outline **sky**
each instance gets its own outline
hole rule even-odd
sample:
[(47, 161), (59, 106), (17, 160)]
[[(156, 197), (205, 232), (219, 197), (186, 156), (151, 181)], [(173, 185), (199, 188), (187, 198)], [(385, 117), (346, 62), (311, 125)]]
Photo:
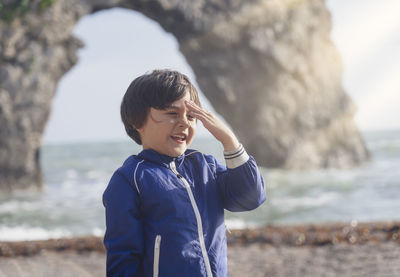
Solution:
[[(57, 143), (89, 141), (129, 140), (119, 117), (119, 107), (122, 97), (131, 81), (136, 77), (155, 68), (172, 68), (186, 74), (198, 87), (192, 70), (179, 50), (177, 40), (170, 34), (165, 32), (158, 23), (136, 12), (122, 9), (112, 9), (83, 17), (74, 28), (74, 35), (82, 40), (86, 46), (78, 51), (79, 61), (59, 82), (50, 117), (44, 136), (44, 143)], [(352, 98), (358, 108), (355, 121), (359, 128), (364, 131), (382, 129), (400, 129), (400, 75), (400, 1), (396, 0), (325, 0), (332, 15), (333, 27), (331, 36), (342, 57), (343, 69), (343, 85), (346, 91)], [(209, 102), (201, 94), (201, 100), (206, 109), (213, 110)], [(198, 132), (199, 136), (206, 136), (207, 132), (199, 123)]]

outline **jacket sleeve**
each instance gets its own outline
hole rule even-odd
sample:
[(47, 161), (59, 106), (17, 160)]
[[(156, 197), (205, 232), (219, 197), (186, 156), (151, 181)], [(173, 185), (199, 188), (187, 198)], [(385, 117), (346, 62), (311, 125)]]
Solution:
[(248, 156), (242, 145), (234, 151), (228, 152), (224, 152), (224, 155), (227, 167), (221, 165), (215, 160), (217, 180), (217, 183), (224, 202), (224, 208), (233, 212), (247, 211), (252, 210), (260, 206), (266, 199), (266, 194), (264, 180), (253, 157)]
[(107, 252), (107, 264), (106, 266), (107, 276), (138, 276), (138, 274), (143, 252), (143, 238), (142, 223), (139, 212), (139, 196), (137, 190), (129, 183), (128, 179), (117, 170), (113, 175), (106, 190), (103, 195), (103, 203), (105, 207), (106, 219), (106, 232), (104, 238), (104, 242)]

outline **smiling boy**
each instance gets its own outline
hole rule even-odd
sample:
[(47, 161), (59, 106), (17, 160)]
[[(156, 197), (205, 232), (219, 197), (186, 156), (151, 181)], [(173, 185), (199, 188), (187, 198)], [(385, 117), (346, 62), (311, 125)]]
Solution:
[[(106, 231), (104, 242), (107, 252), (107, 276), (203, 276), (212, 277), (227, 276), (227, 256), (224, 217), (224, 209), (232, 211), (248, 211), (256, 208), (265, 201), (265, 189), (263, 179), (253, 158), (248, 155), (232, 131), (213, 114), (201, 108), (197, 91), (186, 76), (176, 71), (164, 70), (157, 70), (136, 78), (128, 88), (121, 103), (121, 117), (128, 135), (144, 148), (139, 154), (130, 156), (119, 169), (115, 171), (103, 195), (103, 201), (106, 211)], [(203, 154), (195, 150), (188, 149), (194, 137), (198, 120), (223, 145), (226, 167), (219, 164), (213, 156)]]

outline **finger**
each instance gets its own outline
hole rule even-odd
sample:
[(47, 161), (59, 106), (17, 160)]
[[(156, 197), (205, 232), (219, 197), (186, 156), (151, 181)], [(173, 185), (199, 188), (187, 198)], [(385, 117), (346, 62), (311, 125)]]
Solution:
[(201, 121), (204, 127), (206, 127), (206, 129), (211, 130), (209, 129), (214, 127), (211, 127), (215, 125), (215, 123), (212, 118), (211, 118), (206, 114), (202, 113), (192, 112), (192, 115), (197, 119)]
[(186, 103), (189, 110), (192, 111), (199, 113), (203, 113), (203, 114), (211, 117), (212, 115), (212, 113), (211, 112), (200, 107), (193, 102), (191, 101), (185, 101), (185, 103)]
[(186, 102), (188, 108), (193, 110), (197, 112), (204, 112), (204, 109), (203, 109), (194, 103), (195, 102), (189, 101), (185, 101), (185, 104)]
[(190, 115), (199, 120), (204, 124), (205, 122), (209, 121), (206, 115), (202, 113), (191, 111), (190, 110), (189, 115)]

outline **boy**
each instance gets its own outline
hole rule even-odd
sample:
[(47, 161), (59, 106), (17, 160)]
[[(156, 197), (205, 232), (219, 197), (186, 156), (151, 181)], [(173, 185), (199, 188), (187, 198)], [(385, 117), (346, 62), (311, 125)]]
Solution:
[[(231, 130), (211, 113), (201, 108), (197, 91), (186, 76), (175, 71), (163, 70), (157, 70), (137, 78), (130, 84), (123, 98), (121, 106), (121, 115), (127, 134), (144, 149), (137, 155), (130, 156), (113, 175), (103, 196), (103, 201), (106, 211), (106, 230), (104, 241), (107, 252), (107, 276), (185, 276), (192, 277), (201, 276), (212, 277), (227, 276), (227, 251), (224, 218), (224, 209), (232, 211), (248, 211), (256, 208), (265, 201), (265, 191), (263, 179), (253, 158), (249, 157)], [(205, 155), (197, 151), (187, 149), (191, 143), (195, 133), (197, 120), (201, 121), (206, 129), (223, 145), (227, 168), (219, 164), (213, 156)]]

